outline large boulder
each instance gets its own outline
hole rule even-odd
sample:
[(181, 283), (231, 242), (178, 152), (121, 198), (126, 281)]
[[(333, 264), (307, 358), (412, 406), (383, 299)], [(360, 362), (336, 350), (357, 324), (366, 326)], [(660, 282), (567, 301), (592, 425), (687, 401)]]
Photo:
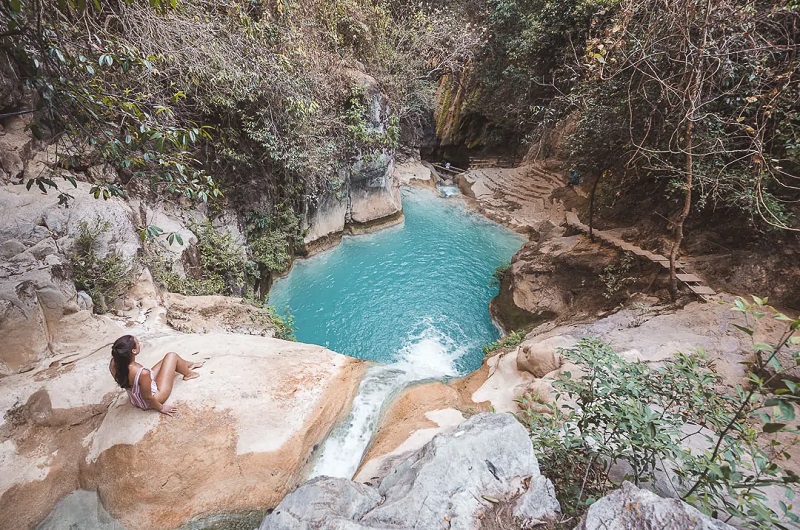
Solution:
[(562, 360), (559, 350), (569, 348), (574, 346), (576, 342), (573, 337), (556, 336), (547, 339), (541, 340), (536, 339), (525, 341), (520, 347), (517, 354), (517, 369), (531, 373), (535, 378), (541, 378), (550, 373), (560, 368), (562, 364)]
[[(623, 292), (608, 301), (601, 296), (607, 289), (600, 276), (608, 267), (619, 265), (620, 255), (616, 250), (594, 245), (582, 236), (560, 237), (543, 236), (541, 240), (526, 243), (514, 257), (502, 280), (498, 296), (491, 301), (490, 308), (493, 317), (507, 330), (529, 328), (550, 321), (595, 317), (598, 312), (615, 307)], [(632, 275), (640, 279), (639, 283), (633, 284), (633, 288), (643, 287), (645, 278), (637, 272)]]
[(650, 528), (657, 528), (661, 530), (735, 530), (732, 526), (704, 515), (700, 511), (677, 499), (662, 498), (651, 492), (639, 488), (626, 481), (621, 488), (599, 500), (591, 506), (576, 530), (636, 530)]
[(384, 477), (376, 488), (339, 479), (322, 478), (314, 479), (285, 498), (271, 514), (264, 519), (260, 530), (339, 528), (344, 529), (399, 529), (428, 528), (475, 529), (480, 526), (481, 518), (496, 503), (516, 502), (515, 513), (519, 518), (540, 521), (556, 515), (559, 509), (551, 484), (540, 473), (531, 442), (524, 427), (512, 415), (486, 413), (475, 415), (451, 432), (439, 435), (401, 462)]
[[(0, 528), (31, 528), (44, 519), (60, 499), (75, 490), (96, 491), (104, 509), (126, 529), (175, 528), (198, 516), (241, 510), (261, 510), (272, 507), (304, 479), (313, 450), (347, 411), (366, 364), (319, 347), (262, 337), (220, 333), (183, 335), (159, 328), (147, 334), (146, 329), (129, 329), (140, 337), (144, 351), (137, 360), (150, 367), (169, 351), (176, 351), (190, 360), (205, 360), (200, 377), (186, 382), (177, 377), (170, 401), (178, 407), (173, 417), (134, 408), (108, 372), (110, 343), (96, 345), (87, 327), (83, 331), (90, 343), (80, 358), (58, 358), (52, 367), (44, 360), (34, 372), (4, 377), (0, 405), (6, 412), (0, 425)], [(116, 327), (117, 336), (126, 331)]]

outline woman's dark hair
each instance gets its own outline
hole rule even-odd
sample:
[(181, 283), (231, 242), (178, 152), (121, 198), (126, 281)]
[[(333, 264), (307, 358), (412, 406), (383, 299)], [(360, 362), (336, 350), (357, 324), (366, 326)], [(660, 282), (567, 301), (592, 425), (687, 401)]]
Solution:
[(116, 340), (112, 347), (112, 355), (115, 365), (114, 380), (123, 388), (129, 388), (129, 373), (128, 368), (132, 360), (132, 352), (136, 345), (134, 336), (130, 335), (125, 335)]

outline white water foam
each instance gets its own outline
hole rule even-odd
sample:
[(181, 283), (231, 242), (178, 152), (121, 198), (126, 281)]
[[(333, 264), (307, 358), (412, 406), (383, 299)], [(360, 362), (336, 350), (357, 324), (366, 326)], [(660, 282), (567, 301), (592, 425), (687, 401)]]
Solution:
[(409, 338), (398, 354), (398, 360), (391, 364), (375, 366), (368, 370), (360, 385), (349, 416), (333, 431), (325, 442), (309, 478), (323, 475), (351, 479), (357, 470), (369, 446), (383, 411), (394, 395), (413, 382), (458, 376), (456, 360), (468, 352), (467, 345), (460, 345), (428, 322), (421, 334)]

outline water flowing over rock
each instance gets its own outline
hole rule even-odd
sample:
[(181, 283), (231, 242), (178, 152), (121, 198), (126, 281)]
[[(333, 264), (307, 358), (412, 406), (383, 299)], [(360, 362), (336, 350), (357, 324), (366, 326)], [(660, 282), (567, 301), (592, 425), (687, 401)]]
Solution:
[(431, 528), (473, 529), (479, 527), (481, 515), (497, 502), (511, 502), (517, 499), (516, 513), (523, 519), (545, 520), (556, 515), (559, 508), (548, 480), (541, 476), (531, 442), (524, 427), (511, 415), (486, 413), (473, 416), (450, 433), (439, 435), (403, 460), (382, 479), (377, 487), (357, 484), (343, 479), (320, 477), (307, 483), (285, 498), (264, 520), (259, 530), (339, 528), (356, 529), (392, 529)]
[(624, 482), (622, 488), (604, 497), (592, 505), (576, 530), (627, 530), (657, 528), (663, 530), (735, 530), (732, 526), (709, 517), (680, 500), (662, 498), (651, 492), (639, 488), (628, 482)]

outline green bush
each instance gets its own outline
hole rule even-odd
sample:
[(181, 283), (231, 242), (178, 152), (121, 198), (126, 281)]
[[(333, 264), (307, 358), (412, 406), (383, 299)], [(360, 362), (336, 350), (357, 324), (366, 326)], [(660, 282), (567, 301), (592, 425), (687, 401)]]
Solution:
[(496, 351), (502, 348), (510, 348), (518, 345), (524, 341), (525, 333), (520, 331), (513, 331), (506, 336), (501, 338), (496, 341), (486, 344), (482, 349), (483, 353), (486, 354)]
[(70, 255), (70, 259), (76, 287), (86, 291), (91, 296), (94, 303), (94, 311), (101, 314), (107, 312), (108, 306), (125, 294), (133, 283), (134, 263), (125, 259), (118, 251), (111, 251), (104, 257), (99, 257), (96, 251), (97, 239), (110, 228), (110, 222), (97, 218), (91, 223), (83, 220), (79, 226), (79, 234)]
[(500, 287), (505, 275), (508, 271), (511, 263), (507, 261), (496, 267), (493, 273), (492, 278), (490, 285)]
[(285, 272), (289, 268), (294, 251), (303, 244), (303, 236), (301, 228), (301, 217), (294, 212), (287, 203), (281, 203), (276, 206), (271, 214), (261, 210), (252, 210), (245, 216), (246, 234), (248, 245), (248, 256), (258, 269), (259, 275)]
[(152, 257), (148, 264), (155, 280), (162, 284), (168, 291), (188, 295), (231, 295), (246, 289), (247, 263), (243, 256), (243, 250), (233, 239), (232, 235), (226, 231), (216, 231), (210, 221), (190, 223), (190, 228), (198, 239), (197, 247), (199, 259), (199, 270), (188, 271), (185, 278), (174, 272), (170, 261), (163, 258), (155, 246), (151, 246), (150, 251)]
[(294, 341), (296, 341), (295, 333), (297, 329), (295, 325), (294, 318), (288, 307), (284, 309), (284, 313), (280, 315), (274, 306), (264, 304), (263, 306), (268, 312), (273, 326), (275, 330), (275, 337), (279, 339)]
[[(562, 373), (553, 385), (559, 407), (552, 405), (548, 414), (539, 412), (540, 406), (532, 406), (535, 396), (523, 396), (520, 418), (529, 428), (544, 474), (554, 481), (565, 514), (578, 513), (616, 485), (608, 475), (616, 463), (627, 467), (626, 479), (644, 487), (653, 483), (658, 473), (668, 478), (677, 495), (707, 514), (729, 520), (735, 516), (747, 528), (790, 528), (799, 521), (782, 500), (776, 510), (766, 505), (765, 486), (784, 486), (787, 500), (794, 496), (789, 486), (798, 483), (798, 475), (781, 468), (780, 462), (790, 457), (782, 440), (771, 435), (779, 430), (797, 435), (793, 405), (798, 399), (798, 385), (787, 381), (787, 388), (772, 395), (766, 386), (770, 381), (755, 374), (761, 365), (775, 365), (776, 353), (787, 346), (793, 359), (800, 359), (796, 330), (800, 329), (800, 320), (790, 321), (788, 331), (775, 346), (756, 345), (757, 350), (768, 353), (757, 361), (746, 388), (740, 386), (727, 395), (710, 361), (703, 354), (681, 354), (657, 367), (625, 360), (600, 340), (585, 338), (574, 348), (562, 351), (565, 360), (580, 367), (580, 373)], [(704, 438), (708, 449), (692, 455), (682, 444), (691, 435)], [(767, 315), (766, 306), (758, 304), (753, 314)], [(737, 300), (737, 310), (751, 311), (752, 307)], [(790, 319), (776, 313), (778, 320)]]
[(636, 281), (636, 275), (630, 274), (636, 263), (636, 257), (632, 253), (626, 252), (618, 264), (606, 266), (600, 274), (599, 278), (605, 287), (603, 295), (606, 299), (614, 298), (624, 286), (632, 283)]

